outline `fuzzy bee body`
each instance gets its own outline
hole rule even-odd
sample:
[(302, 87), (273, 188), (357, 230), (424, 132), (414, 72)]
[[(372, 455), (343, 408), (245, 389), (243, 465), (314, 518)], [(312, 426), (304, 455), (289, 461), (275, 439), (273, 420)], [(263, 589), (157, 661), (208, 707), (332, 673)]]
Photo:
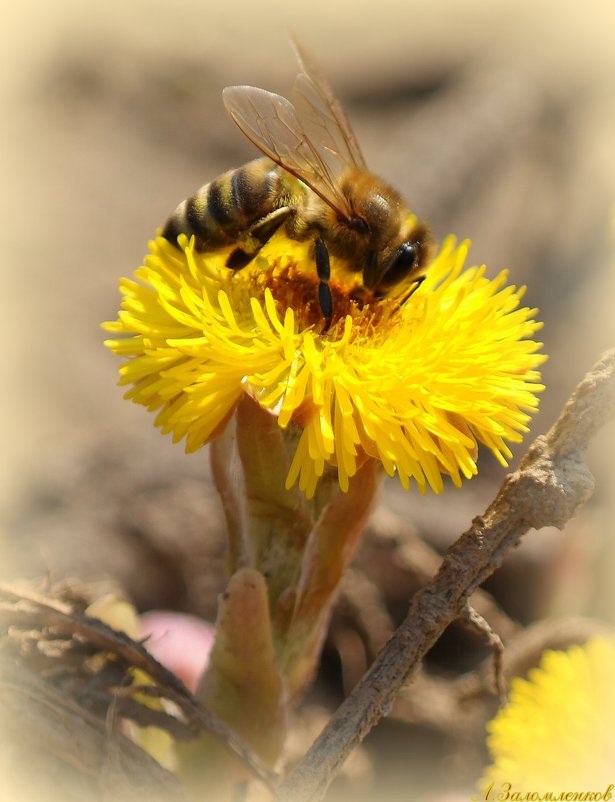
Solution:
[(426, 225), (415, 222), (397, 191), (368, 171), (350, 125), (325, 77), (299, 52), (301, 68), (293, 93), (294, 104), (278, 95), (250, 86), (226, 87), (222, 97), (232, 119), (265, 156), (227, 172), (202, 187), (178, 206), (166, 222), (161, 234), (175, 246), (179, 234), (194, 236), (197, 249), (205, 251), (235, 243), (226, 265), (237, 270), (251, 262), (274, 232), (283, 227), (287, 236), (297, 241), (310, 240), (319, 283), (318, 298), (327, 329), (333, 317), (333, 303), (329, 283), (331, 276), (329, 254), (342, 261), (349, 272), (361, 274), (363, 285), (373, 298), (381, 297), (403, 280), (416, 288), (422, 280), (420, 273), (428, 259), (431, 243)]
[[(228, 171), (202, 187), (192, 196), (180, 203), (168, 219), (161, 234), (174, 244), (179, 234), (194, 235), (198, 249), (203, 251), (229, 245), (244, 236), (253, 225), (278, 209), (287, 207), (294, 189), (283, 171), (267, 157), (261, 157), (239, 168)], [(293, 179), (294, 185), (299, 183)]]

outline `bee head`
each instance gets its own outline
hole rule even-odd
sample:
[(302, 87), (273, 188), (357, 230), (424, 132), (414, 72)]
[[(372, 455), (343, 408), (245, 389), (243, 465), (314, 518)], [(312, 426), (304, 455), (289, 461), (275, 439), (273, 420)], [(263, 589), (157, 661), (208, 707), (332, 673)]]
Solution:
[(420, 242), (408, 241), (402, 243), (382, 260), (382, 253), (379, 258), (378, 251), (372, 250), (368, 255), (368, 259), (363, 271), (363, 283), (368, 289), (377, 291), (376, 294), (381, 294), (397, 284), (416, 269), (419, 263), (420, 249)]
[(339, 255), (352, 258), (358, 270), (363, 270), (363, 285), (377, 297), (385, 295), (391, 288), (413, 275), (427, 263), (430, 251), (430, 239), (426, 226), (411, 217), (408, 209), (397, 192), (386, 184), (365, 171), (351, 171), (345, 178), (342, 188), (353, 215), (343, 219), (338, 218), (338, 225), (328, 244), (333, 253), (338, 248)]
[(432, 249), (432, 241), (426, 226), (419, 222), (410, 231), (406, 230), (401, 232), (379, 252), (374, 250), (369, 253), (363, 272), (363, 284), (377, 296), (384, 295), (395, 286), (409, 277), (417, 274), (428, 262)]
[(382, 265), (377, 282), (376, 287), (378, 291), (384, 292), (396, 285), (405, 278), (415, 271), (419, 263), (420, 253), (420, 243), (415, 241), (406, 241), (401, 244), (395, 249), (386, 262)]

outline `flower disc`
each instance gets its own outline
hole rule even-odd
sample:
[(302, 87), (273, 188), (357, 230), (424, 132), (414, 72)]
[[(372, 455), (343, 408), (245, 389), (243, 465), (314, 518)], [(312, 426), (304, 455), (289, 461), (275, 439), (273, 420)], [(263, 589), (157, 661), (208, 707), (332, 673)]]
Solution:
[(185, 236), (177, 248), (161, 237), (152, 242), (144, 266), (119, 284), (124, 298), (117, 322), (105, 324), (108, 331), (128, 336), (106, 342), (113, 352), (125, 358), (119, 383), (130, 386), (127, 397), (157, 412), (156, 424), (177, 441), (185, 438), (187, 451), (194, 451), (220, 434), (244, 392), (273, 414), (283, 429), (298, 426), (302, 430), (288, 476), (288, 487), (297, 480), (310, 497), (327, 464), (336, 467), (342, 490), (366, 458), (375, 458), (406, 487), (413, 478), (421, 491), (442, 491), (444, 473), (457, 485), (476, 473), (477, 442), (486, 445), (504, 466), (511, 453), (506, 443), (520, 441), (542, 386), (537, 368), (544, 359), (532, 337), (541, 325), (533, 320), (536, 310), (519, 307), (524, 290), (506, 285), (505, 271), (491, 281), (480, 268), (463, 269), (468, 247), (448, 238), (428, 268), (421, 286), (402, 281), (386, 298), (374, 299), (360, 284), (361, 273), (345, 273), (333, 262), (331, 284), (334, 318), (326, 332), (318, 303), (318, 279), (307, 245), (277, 233), (248, 267), (233, 272), (224, 266), (228, 250), (200, 254)]

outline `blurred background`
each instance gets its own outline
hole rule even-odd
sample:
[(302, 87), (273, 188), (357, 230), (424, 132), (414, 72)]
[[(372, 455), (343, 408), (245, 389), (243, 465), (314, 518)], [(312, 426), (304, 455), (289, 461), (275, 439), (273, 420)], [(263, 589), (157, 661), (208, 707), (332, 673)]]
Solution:
[[(547, 431), (582, 375), (615, 340), (615, 53), (613, 46), (615, 11), (608, 0), (579, 4), (523, 0), (412, 3), (384, 0), (370, 9), (350, 2), (297, 4), (137, 0), (107, 0), (106, 4), (41, 0), (12, 5), (1, 31), (3, 257), (0, 314), (5, 350), (1, 414), (4, 421), (0, 490), (3, 548), (0, 578), (77, 575), (81, 580), (113, 579), (142, 609), (169, 608), (212, 618), (222, 585), (223, 519), (210, 483), (207, 450), (187, 457), (154, 429), (152, 415), (124, 400), (116, 385), (118, 360), (104, 349), (100, 321), (114, 319), (118, 305), (117, 280), (139, 267), (148, 241), (178, 202), (219, 173), (256, 155), (223, 111), (221, 92), (225, 85), (245, 82), (288, 94), (296, 71), (289, 31), (318, 58), (342, 99), (372, 171), (392, 181), (440, 239), (450, 232), (472, 239), (471, 263), (486, 263), (490, 276), (508, 267), (512, 284), (528, 284), (527, 304), (540, 307), (546, 354), (545, 391), (531, 436)], [(506, 473), (484, 452), (476, 479), (439, 497), (402, 492), (393, 480), (385, 485), (361, 554), (345, 585), (316, 684), (298, 714), (296, 753), (300, 754), (405, 612), (411, 593), (436, 570), (439, 554), (491, 500)], [(487, 652), (479, 637), (453, 626), (431, 654), (420, 679), (349, 763), (335, 790), (338, 799), (437, 799), (473, 784), (484, 760), (483, 725), (496, 706), (491, 697), (470, 705), (467, 672), (482, 668)], [(615, 610), (613, 425), (590, 448), (588, 462), (597, 482), (594, 498), (563, 531), (532, 532), (493, 579), (477, 605), (503, 637), (523, 651), (524, 628), (556, 615), (564, 623), (550, 632), (566, 642), (581, 616), (612, 624)]]

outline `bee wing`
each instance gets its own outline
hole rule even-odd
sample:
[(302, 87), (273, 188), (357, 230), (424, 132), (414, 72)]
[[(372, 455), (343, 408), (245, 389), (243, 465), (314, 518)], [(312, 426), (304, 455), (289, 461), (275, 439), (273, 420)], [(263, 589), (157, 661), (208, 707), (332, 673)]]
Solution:
[(327, 162), (320, 148), (313, 143), (304, 128), (292, 103), (283, 97), (259, 88), (247, 86), (233, 86), (223, 89), (223, 101), (228, 113), (245, 135), (264, 153), (275, 162), (307, 185), (342, 216), (348, 218), (353, 215), (337, 184), (337, 173)]
[(317, 144), (320, 151), (325, 150), (327, 160), (336, 159), (343, 165), (352, 165), (366, 170), (365, 161), (349, 121), (327, 78), (297, 41), (292, 40), (302, 72), (297, 76), (293, 89), (292, 98), (304, 128), (310, 137)]

